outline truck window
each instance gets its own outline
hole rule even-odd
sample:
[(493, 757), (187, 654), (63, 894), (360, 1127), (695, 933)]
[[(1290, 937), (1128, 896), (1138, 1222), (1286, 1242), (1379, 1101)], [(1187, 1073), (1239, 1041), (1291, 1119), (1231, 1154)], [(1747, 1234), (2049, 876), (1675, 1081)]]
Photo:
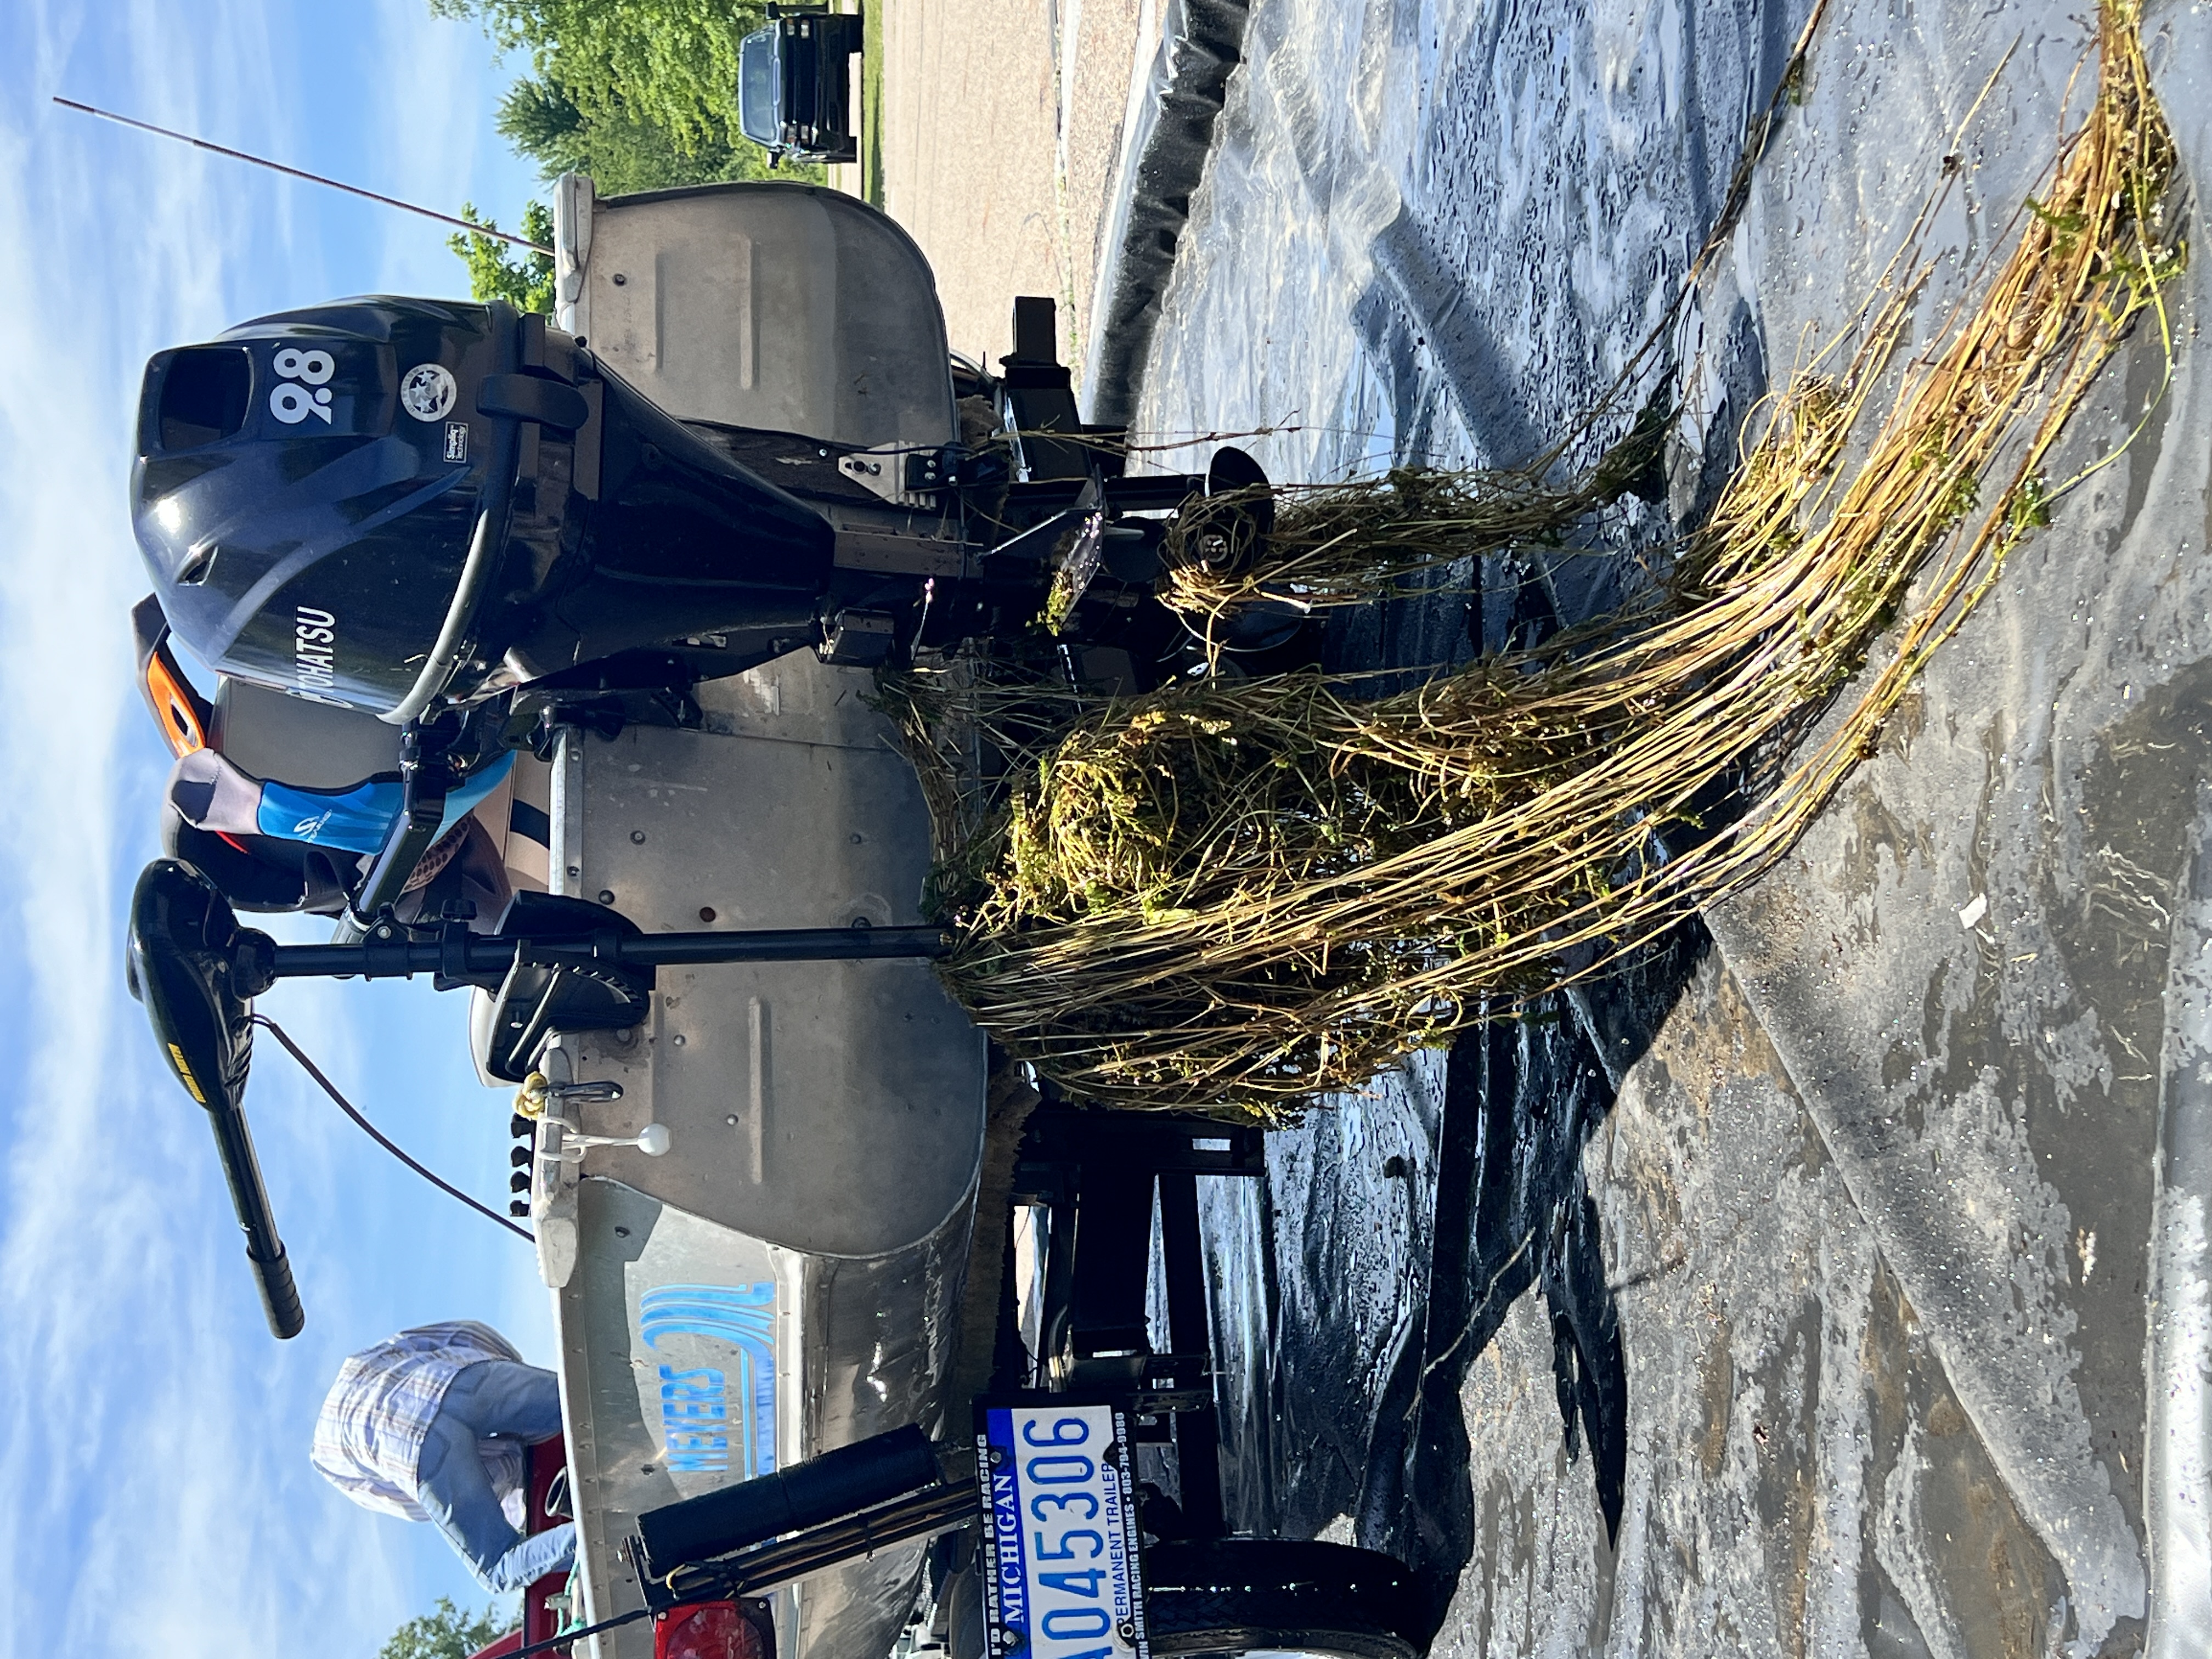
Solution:
[(742, 41), (740, 50), (740, 126), (746, 137), (763, 145), (773, 146), (781, 143), (780, 82), (776, 33), (773, 27), (755, 32)]

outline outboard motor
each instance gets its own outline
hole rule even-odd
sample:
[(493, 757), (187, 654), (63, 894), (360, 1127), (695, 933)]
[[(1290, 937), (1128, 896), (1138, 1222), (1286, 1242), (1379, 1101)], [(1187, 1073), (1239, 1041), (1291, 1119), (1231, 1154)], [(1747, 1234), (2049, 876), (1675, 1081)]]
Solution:
[[(811, 645), (832, 664), (867, 668), (979, 641), (1039, 676), (1152, 685), (1186, 671), (1193, 648), (1152, 590), (1171, 514), (1203, 502), (1206, 477), (1124, 474), (1121, 431), (1082, 423), (1048, 299), (1018, 300), (1012, 355), (956, 382), (927, 264), (904, 234), (849, 197), (739, 184), (683, 196), (691, 280), (624, 309), (625, 272), (605, 270), (608, 353), (674, 400), (664, 409), (571, 334), (509, 306), (370, 296), (263, 318), (149, 361), (140, 401), (131, 510), (156, 592), (134, 616), (143, 685), (179, 763), (166, 802), (171, 856), (147, 868), (131, 906), (130, 976), (178, 1083), (209, 1115), (272, 1330), (290, 1336), (304, 1319), (243, 1117), (255, 997), (284, 977), (434, 975), (441, 988), (483, 989), (507, 1039), (494, 1065), (519, 1080), (545, 1031), (624, 1029), (641, 1017), (659, 966), (941, 956), (949, 940), (934, 927), (643, 933), (600, 904), (514, 895), (495, 921), (412, 878), (516, 749), (634, 720), (696, 720), (691, 688)], [(238, 922), (239, 909), (344, 911), (330, 945), (287, 945)], [(204, 699), (167, 648), (171, 632), (229, 684)], [(258, 688), (261, 717), (238, 723), (240, 686)], [(664, 204), (605, 204), (610, 226)], [(744, 249), (740, 284), (715, 250)]]
[[(179, 766), (169, 793), (171, 852), (144, 872), (131, 907), (130, 975), (173, 1075), (210, 1118), (272, 1330), (290, 1336), (304, 1319), (243, 1117), (254, 997), (285, 976), (436, 975), (440, 986), (485, 990), (513, 1037), (497, 1063), (519, 1079), (544, 1030), (618, 1029), (636, 1023), (659, 966), (942, 955), (948, 940), (933, 927), (641, 933), (599, 904), (518, 896), (486, 935), (471, 902), (405, 908), (422, 860), (516, 749), (560, 726), (602, 732), (628, 718), (696, 719), (689, 689), (811, 644), (830, 663), (872, 667), (920, 649), (984, 639), (1049, 673), (1096, 678), (1071, 645), (1123, 659), (1139, 687), (1178, 673), (1193, 649), (1152, 591), (1169, 513), (1205, 509), (1206, 477), (1123, 474), (1116, 432), (1082, 425), (1047, 300), (1021, 299), (1003, 380), (970, 370), (970, 404), (989, 394), (992, 414), (958, 444), (949, 366), (942, 419), (906, 442), (899, 411), (927, 404), (932, 375), (908, 375), (905, 400), (872, 397), (871, 362), (944, 361), (941, 323), (881, 350), (881, 331), (935, 309), (918, 250), (904, 309), (836, 303), (807, 313), (838, 335), (831, 396), (765, 398), (678, 420), (611, 370), (574, 337), (508, 306), (370, 296), (261, 319), (149, 361), (140, 404), (132, 513), (156, 594), (134, 615), (143, 684)], [(171, 631), (220, 676), (289, 696), (287, 742), (234, 757), (237, 684), (210, 703), (167, 650)], [(238, 923), (238, 909), (343, 909), (346, 918), (329, 945), (286, 945)], [(830, 425), (815, 433), (757, 430), (713, 416), (762, 414)], [(871, 212), (840, 196), (836, 214)]]
[[(994, 382), (998, 437), (874, 444), (675, 418), (546, 318), (508, 307), (373, 295), (264, 318), (150, 360), (142, 390), (132, 495), (136, 530), (168, 626), (217, 672), (402, 725), (526, 686), (550, 694), (684, 690), (811, 644), (832, 662), (870, 667), (926, 646), (1033, 637), (1049, 590), (1059, 640), (1126, 647), (1156, 681), (1181, 630), (1150, 593), (1164, 514), (1202, 496), (1207, 479), (1181, 475), (1123, 476), (1117, 430), (1081, 425), (1066, 368), (1053, 360), (1051, 301), (1017, 301), (1015, 349)], [(864, 346), (878, 321), (862, 312), (848, 325)]]
[(833, 528), (821, 513), (656, 407), (544, 319), (507, 307), (374, 296), (268, 317), (151, 359), (143, 385), (133, 496), (136, 529), (164, 611), (179, 635), (217, 671), (405, 724), (440, 701), (462, 702), (640, 651), (698, 658), (694, 669), (732, 673), (819, 637), (823, 602), (832, 586)]

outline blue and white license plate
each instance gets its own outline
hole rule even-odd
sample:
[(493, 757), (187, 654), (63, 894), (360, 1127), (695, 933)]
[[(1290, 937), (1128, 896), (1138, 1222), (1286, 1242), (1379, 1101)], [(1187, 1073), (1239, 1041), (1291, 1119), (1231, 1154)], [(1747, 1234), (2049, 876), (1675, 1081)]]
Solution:
[(1148, 1659), (1126, 1416), (1106, 1405), (1046, 1404), (987, 1407), (977, 1443), (978, 1473), (993, 1570), (984, 1576), (991, 1659)]

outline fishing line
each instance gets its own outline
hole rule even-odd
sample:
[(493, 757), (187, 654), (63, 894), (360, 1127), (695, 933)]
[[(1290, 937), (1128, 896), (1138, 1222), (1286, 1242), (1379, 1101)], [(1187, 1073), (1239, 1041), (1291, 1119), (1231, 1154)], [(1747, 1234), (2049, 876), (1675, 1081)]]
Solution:
[(401, 199), (132, 118), (57, 95), (51, 101), (70, 110), (169, 138), (229, 158), (239, 160), (296, 179), (322, 185), (448, 225), (473, 236), (494, 239), (550, 258), (555, 250), (524, 237), (416, 204)]

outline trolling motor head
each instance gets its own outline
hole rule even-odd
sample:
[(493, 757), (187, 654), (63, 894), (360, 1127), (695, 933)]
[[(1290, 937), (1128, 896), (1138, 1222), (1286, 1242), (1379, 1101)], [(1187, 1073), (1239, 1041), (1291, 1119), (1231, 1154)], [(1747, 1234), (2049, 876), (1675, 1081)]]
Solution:
[(151, 863), (141, 875), (131, 902), (127, 960), (129, 987), (146, 1009), (166, 1060), (188, 1094), (207, 1111), (270, 1328), (279, 1339), (295, 1336), (304, 1326), (304, 1313), (273, 1215), (242, 1109), (252, 1049), (251, 1004), (234, 981), (242, 936), (229, 902), (204, 875), (182, 861), (164, 859)]
[(234, 1109), (241, 1098), (251, 1060), (251, 1005), (233, 990), (229, 960), (240, 930), (229, 902), (199, 871), (177, 860), (163, 859), (148, 865), (136, 886), (131, 911), (127, 970), (131, 993), (146, 1006), (170, 1066), (193, 1100), (211, 1110)]
[(831, 568), (832, 530), (822, 514), (708, 443), (605, 369), (571, 337), (509, 307), (374, 296), (271, 316), (150, 359), (142, 390), (132, 494), (136, 532), (169, 624), (217, 672), (404, 723), (441, 701), (461, 702), (634, 651), (682, 654), (711, 633), (717, 673), (732, 673), (811, 638)]

